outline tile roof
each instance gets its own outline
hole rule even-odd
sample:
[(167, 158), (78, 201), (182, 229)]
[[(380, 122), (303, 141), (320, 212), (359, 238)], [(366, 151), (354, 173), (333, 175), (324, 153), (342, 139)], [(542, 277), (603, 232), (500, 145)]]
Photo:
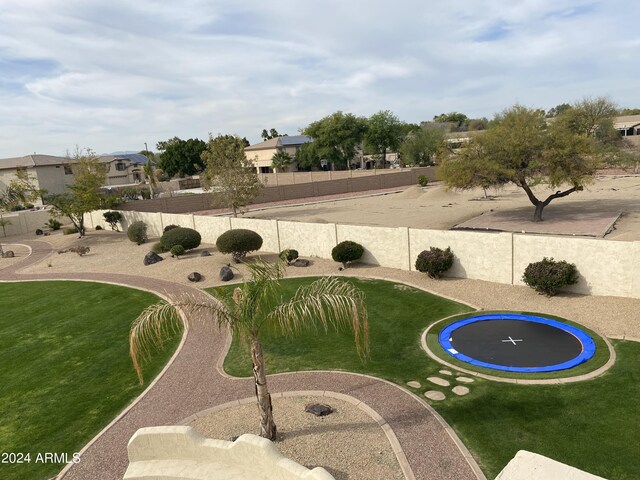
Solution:
[(311, 137), (303, 135), (298, 135), (294, 136), (286, 136), (276, 137), (263, 142), (246, 147), (245, 151), (261, 150), (268, 149), (273, 149), (278, 147), (291, 146), (295, 146), (304, 144), (312, 141)]

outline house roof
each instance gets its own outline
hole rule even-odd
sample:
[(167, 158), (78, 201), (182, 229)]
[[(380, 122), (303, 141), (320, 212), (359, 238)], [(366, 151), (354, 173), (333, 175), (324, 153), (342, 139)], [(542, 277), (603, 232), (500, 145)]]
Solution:
[[(27, 168), (39, 166), (48, 166), (61, 165), (73, 163), (73, 159), (67, 157), (37, 154), (33, 154), (25, 156), (0, 159), (0, 170), (7, 169), (14, 169), (20, 167), (25, 167)], [(115, 160), (128, 160), (132, 163), (137, 164), (145, 164), (148, 160), (146, 156), (139, 154), (120, 154), (118, 155), (103, 155), (98, 158), (101, 163), (109, 163)]]
[(620, 116), (614, 118), (614, 127), (617, 129), (627, 129), (639, 126), (640, 124), (640, 115), (631, 115), (629, 116)]
[(312, 138), (308, 136), (302, 135), (297, 135), (295, 136), (286, 136), (276, 137), (257, 144), (255, 144), (245, 148), (245, 151), (249, 151), (270, 149), (274, 149), (280, 147), (292, 146), (296, 146), (311, 142)]

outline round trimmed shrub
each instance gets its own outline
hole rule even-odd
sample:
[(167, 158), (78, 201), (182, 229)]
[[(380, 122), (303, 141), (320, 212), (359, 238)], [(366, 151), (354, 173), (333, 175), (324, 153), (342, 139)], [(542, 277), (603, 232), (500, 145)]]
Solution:
[(148, 240), (147, 233), (147, 226), (145, 222), (141, 221), (135, 221), (128, 227), (127, 232), (128, 237), (131, 241), (140, 245), (144, 243)]
[(293, 249), (286, 249), (281, 252), (280, 251), (279, 257), (280, 259), (289, 263), (293, 262), (295, 260), (299, 257), (299, 253), (297, 250)]
[(226, 232), (219, 236), (216, 242), (216, 246), (219, 251), (224, 254), (232, 254), (232, 258), (236, 261), (245, 257), (247, 253), (258, 250), (262, 247), (263, 241), (262, 237), (256, 232), (246, 229), (234, 229)]
[(179, 245), (174, 245), (170, 250), (171, 255), (175, 257), (178, 257), (185, 254), (185, 248), (181, 245), (177, 244)]
[(540, 293), (550, 296), (555, 295), (560, 288), (578, 283), (578, 274), (576, 266), (565, 261), (556, 261), (552, 258), (544, 257), (542, 261), (531, 263), (525, 269), (522, 279), (524, 283), (533, 288)]
[(430, 278), (440, 278), (442, 274), (452, 267), (454, 259), (454, 256), (449, 246), (446, 250), (435, 247), (430, 247), (430, 250), (421, 252), (418, 256), (415, 265), (416, 270), (427, 274)]
[(425, 175), (420, 175), (418, 178), (418, 183), (421, 187), (425, 187), (428, 185), (429, 181), (428, 177)]
[(163, 230), (163, 233), (165, 233), (170, 230), (177, 228), (179, 228), (179, 226), (177, 225), (172, 224), (165, 226)]
[(102, 226), (98, 225), (96, 225), (95, 228), (96, 231), (103, 230)]
[(180, 245), (186, 250), (197, 248), (201, 242), (201, 237), (200, 233), (193, 229), (185, 227), (176, 227), (164, 232), (159, 241), (166, 250), (170, 251), (173, 246)]
[(362, 256), (364, 252), (364, 247), (356, 242), (350, 241), (343, 241), (336, 245), (332, 250), (331, 254), (334, 261), (342, 263), (344, 268), (347, 268), (348, 263), (359, 260)]

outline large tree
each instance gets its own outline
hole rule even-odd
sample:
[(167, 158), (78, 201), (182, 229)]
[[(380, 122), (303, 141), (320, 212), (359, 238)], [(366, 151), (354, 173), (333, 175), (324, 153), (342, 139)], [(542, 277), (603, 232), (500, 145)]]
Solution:
[(227, 135), (219, 135), (215, 138), (210, 134), (206, 148), (201, 155), (206, 168), (202, 175), (206, 187), (211, 189), (214, 197), (214, 204), (220, 204), (226, 207), (231, 208), (235, 218), (240, 208), (245, 206), (258, 195), (263, 186), (258, 177), (253, 163), (247, 159), (244, 151), (245, 145), (244, 141), (237, 136)]
[(84, 215), (101, 207), (103, 200), (101, 189), (106, 179), (106, 166), (99, 162), (98, 156), (90, 149), (83, 151), (77, 148), (72, 156), (68, 156), (72, 162), (71, 167), (74, 178), (74, 183), (68, 186), (69, 193), (52, 195), (46, 198), (46, 202), (52, 205), (60, 215), (67, 216), (77, 229), (81, 237), (85, 235)]
[(327, 162), (337, 168), (350, 168), (351, 164), (355, 157), (357, 149), (361, 144), (367, 129), (367, 119), (339, 111), (311, 124), (302, 133), (313, 138), (312, 146), (305, 148), (304, 159), (307, 152), (312, 152), (314, 157)]
[(283, 171), (290, 166), (293, 161), (293, 158), (286, 151), (282, 150), (278, 150), (277, 152), (273, 154), (272, 159), (272, 168), (277, 172), (278, 170)]
[(272, 128), (268, 131), (267, 129), (263, 129), (261, 136), (264, 141), (282, 136), (289, 136), (286, 134), (279, 134), (277, 130), (274, 128)]
[(400, 148), (402, 162), (407, 165), (418, 165), (422, 166), (429, 165), (433, 165), (436, 155), (443, 150), (445, 143), (445, 134), (441, 129), (431, 124), (424, 124), (424, 125), (410, 132), (404, 140)]
[(365, 141), (365, 147), (381, 155), (383, 169), (386, 165), (386, 155), (387, 151), (397, 151), (401, 144), (404, 137), (404, 124), (393, 113), (387, 110), (378, 112), (369, 117), (367, 124), (367, 129), (364, 137)]
[(157, 142), (157, 148), (160, 152), (158, 166), (167, 176), (171, 177), (178, 176), (183, 177), (197, 174), (204, 169), (204, 165), (201, 156), (206, 147), (206, 143), (199, 139), (195, 138), (184, 140), (177, 137), (164, 141)]
[(285, 335), (290, 335), (305, 328), (317, 328), (318, 324), (326, 331), (330, 327), (337, 329), (352, 328), (359, 353), (364, 357), (368, 350), (368, 317), (363, 293), (351, 284), (331, 277), (325, 277), (299, 289), (290, 301), (283, 302), (279, 282), (284, 275), (284, 263), (269, 264), (259, 261), (253, 264), (247, 264), (252, 277), (233, 291), (233, 296), (223, 297), (223, 303), (192, 298), (170, 303), (159, 303), (148, 308), (133, 322), (130, 332), (130, 350), (135, 368), (142, 383), (141, 364), (149, 352), (149, 347), (162, 342), (164, 332), (178, 321), (176, 308), (182, 310), (189, 323), (197, 316), (227, 328), (250, 345), (256, 396), (260, 414), (261, 435), (271, 440), (276, 440), (277, 429), (273, 417), (271, 397), (268, 389), (265, 363), (260, 335), (266, 329)]
[[(472, 139), (461, 154), (452, 153), (440, 168), (439, 175), (448, 187), (464, 189), (487, 186), (487, 176), (470, 175), (469, 172), (478, 172), (484, 168), (489, 170), (492, 186), (498, 186), (511, 182), (522, 188), (535, 208), (533, 221), (542, 221), (543, 209), (552, 201), (583, 189), (592, 179), (600, 162), (616, 148), (610, 141), (616, 138), (610, 130), (604, 131), (607, 126), (606, 117), (596, 117), (593, 112), (607, 111), (601, 104), (601, 99), (591, 100), (587, 99), (577, 103), (550, 123), (545, 120), (544, 111), (516, 105), (497, 115), (488, 130)], [(553, 189), (564, 187), (542, 199), (538, 199), (532, 188), (542, 183)]]

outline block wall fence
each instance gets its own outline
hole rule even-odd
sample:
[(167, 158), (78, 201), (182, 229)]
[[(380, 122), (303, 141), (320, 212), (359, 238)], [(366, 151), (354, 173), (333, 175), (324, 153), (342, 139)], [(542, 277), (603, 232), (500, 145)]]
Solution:
[[(576, 265), (580, 275), (579, 283), (567, 289), (576, 293), (640, 298), (640, 241), (629, 242), (599, 239), (519, 234), (511, 233), (428, 230), (424, 229), (345, 225), (328, 223), (314, 223), (212, 216), (122, 211), (124, 230), (134, 221), (141, 220), (147, 223), (149, 237), (159, 237), (166, 225), (172, 224), (193, 228), (200, 232), (204, 243), (214, 244), (219, 235), (230, 229), (245, 228), (258, 232), (264, 240), (262, 251), (277, 253), (287, 248), (297, 249), (301, 256), (331, 259), (331, 249), (344, 239), (361, 243), (366, 250), (361, 262), (397, 269), (412, 271), (418, 254), (432, 246), (442, 248), (451, 247), (455, 257), (454, 265), (447, 275), (452, 277), (476, 279), (506, 284), (523, 285), (521, 277), (528, 264), (546, 257), (567, 261)], [(88, 228), (105, 227), (103, 211), (94, 211), (85, 220)]]

